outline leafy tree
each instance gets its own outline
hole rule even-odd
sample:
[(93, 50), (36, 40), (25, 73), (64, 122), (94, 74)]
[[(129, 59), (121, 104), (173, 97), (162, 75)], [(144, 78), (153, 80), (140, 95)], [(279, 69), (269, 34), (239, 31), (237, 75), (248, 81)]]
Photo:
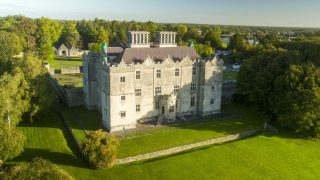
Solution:
[(29, 90), (30, 88), (28, 83), (25, 79), (25, 76), (20, 68), (15, 68), (10, 72), (5, 72), (0, 78), (0, 119), (1, 123), (8, 123), (10, 127), (10, 125), (15, 125), (21, 121), (21, 117), (24, 113), (28, 111), (30, 107), (30, 103)]
[(76, 24), (72, 22), (68, 21), (70, 22), (66, 22), (63, 27), (61, 37), (60, 35), (59, 43), (62, 44), (62, 43), (66, 45), (68, 48), (75, 47), (79, 47), (80, 41), (80, 35), (76, 28)]
[(188, 29), (186, 25), (182, 25), (182, 24), (178, 26), (177, 29), (177, 37), (179, 41), (178, 43), (181, 44), (183, 40), (186, 33), (187, 33)]
[(222, 40), (220, 36), (220, 31), (221, 30), (217, 29), (213, 31), (212, 30), (206, 33), (204, 39), (205, 42), (209, 42), (212, 47), (217, 48), (221, 48), (222, 46)]
[(62, 28), (59, 24), (58, 22), (43, 17), (39, 19), (37, 19), (37, 23), (36, 40), (38, 50), (38, 54), (40, 58), (45, 60), (52, 59), (54, 58), (54, 54), (53, 45), (59, 38), (61, 33)]
[(22, 48), (19, 37), (16, 34), (3, 31), (0, 31), (0, 63), (7, 63), (13, 61), (13, 56), (18, 54), (21, 52)]
[(101, 44), (102, 42), (106, 42), (108, 45), (109, 41), (108, 34), (106, 30), (102, 27), (101, 26), (98, 30), (98, 33), (96, 43), (100, 43)]
[(81, 148), (83, 152), (87, 157), (92, 164), (93, 165), (97, 168), (111, 168), (115, 163), (117, 155), (117, 149), (119, 145), (119, 141), (118, 140), (115, 136), (111, 135), (106, 132), (102, 130), (96, 130), (98, 131), (91, 132), (82, 143)]
[(238, 51), (242, 49), (245, 45), (244, 42), (244, 38), (238, 33), (235, 34), (231, 37), (230, 42), (228, 47), (232, 50), (238, 50)]
[(284, 126), (289, 127), (297, 132), (305, 133), (306, 134), (318, 138), (320, 137), (320, 111), (319, 113), (320, 105), (320, 69), (311, 64), (303, 65), (293, 65), (286, 71), (284, 75), (277, 77), (274, 83), (274, 90), (271, 96), (271, 105), (273, 113), (277, 115), (279, 122)]
[(0, 145), (1, 143), (0, 150), (0, 167), (3, 162), (7, 160), (13, 159), (13, 158), (18, 156), (19, 155), (23, 152), (24, 146), (25, 138), (22, 132), (21, 133), (18, 129), (11, 127), (10, 129), (7, 125), (1, 124), (0, 125)]
[(21, 43), (23, 46), (23, 51), (36, 51), (36, 40), (35, 35), (37, 27), (36, 21), (30, 18), (23, 16), (15, 16), (15, 21), (16, 21), (13, 32), (14, 32), (19, 36), (20, 36)]
[(15, 166), (13, 168), (12, 167), (8, 173), (4, 174), (2, 178), (6, 180), (19, 180), (32, 179), (53, 180), (74, 180), (74, 178), (68, 174), (68, 173), (61, 169), (57, 166), (46, 160), (38, 157), (36, 157), (30, 162), (25, 162)]
[(40, 61), (37, 57), (32, 54), (29, 53), (25, 53), (23, 60), (18, 65), (22, 70), (24, 74), (25, 79), (28, 83), (29, 85), (29, 92), (28, 90), (30, 102), (29, 103), (30, 106), (28, 112), (29, 118), (32, 124), (33, 121), (33, 117), (39, 112), (44, 113), (48, 111), (53, 103), (55, 99), (55, 94), (48, 80), (48, 77), (46, 69), (42, 66), (42, 61)]
[(208, 57), (212, 55), (213, 53), (213, 48), (207, 45), (200, 44), (196, 44), (194, 47), (199, 55), (202, 57)]

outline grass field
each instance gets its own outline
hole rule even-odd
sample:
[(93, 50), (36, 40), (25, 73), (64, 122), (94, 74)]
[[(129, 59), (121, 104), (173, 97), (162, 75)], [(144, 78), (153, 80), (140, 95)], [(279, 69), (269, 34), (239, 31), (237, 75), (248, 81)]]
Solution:
[[(223, 107), (223, 115), (208, 119), (200, 119), (185, 123), (181, 123), (177, 125), (166, 126), (138, 133), (128, 134), (126, 138), (122, 138), (120, 142), (120, 146), (118, 155), (120, 158), (142, 154), (156, 151), (178, 146), (197, 142), (245, 131), (254, 129), (262, 126), (266, 119), (263, 115), (251, 109), (247, 109), (240, 106), (231, 105)], [(63, 107), (61, 111), (65, 119), (67, 120), (79, 142), (81, 142), (85, 137), (85, 133), (81, 127), (84, 127), (87, 131), (96, 130), (102, 128), (101, 121), (101, 116), (99, 112), (95, 111), (89, 111), (84, 107), (71, 108)]]
[(49, 63), (51, 68), (53, 68), (57, 70), (61, 69), (63, 67), (78, 66), (82, 66), (82, 57), (56, 57), (52, 60), (49, 60), (48, 63)]
[(176, 155), (134, 164), (117, 166), (109, 170), (93, 170), (88, 168), (83, 161), (78, 158), (70, 149), (74, 147), (59, 118), (54, 114), (48, 114), (48, 118), (39, 123), (35, 123), (31, 126), (27, 123), (21, 124), (19, 128), (24, 132), (28, 139), (25, 152), (9, 164), (33, 159), (33, 157), (40, 156), (44, 157), (59, 165), (77, 179), (140, 179), (245, 179), (319, 179), (320, 155), (320, 142), (316, 141), (300, 139), (292, 135), (286, 133), (282, 133), (274, 135), (261, 135), (229, 143), (212, 146)]
[(83, 86), (83, 74), (56, 74), (51, 76), (56, 79), (57, 79), (57, 81), (60, 86), (72, 88), (82, 88)]
[(223, 73), (223, 80), (236, 80), (238, 75), (238, 71), (231, 71), (225, 70)]

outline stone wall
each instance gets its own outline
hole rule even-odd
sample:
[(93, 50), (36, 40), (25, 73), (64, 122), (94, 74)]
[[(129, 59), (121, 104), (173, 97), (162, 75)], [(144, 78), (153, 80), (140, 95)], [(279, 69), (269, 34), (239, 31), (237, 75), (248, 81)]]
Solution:
[(81, 67), (77, 66), (74, 66), (70, 67), (62, 67), (61, 70), (61, 74), (77, 74), (81, 73)]
[(82, 88), (73, 88), (71, 89), (66, 89), (66, 101), (68, 106), (71, 107), (79, 106), (85, 104), (83, 103), (84, 101), (84, 93)]
[(222, 143), (239, 139), (254, 135), (263, 129), (258, 129), (254, 130), (236, 134), (218, 138), (208, 140), (192, 144), (171, 148), (165, 150), (139, 155), (133, 157), (129, 157), (121, 159), (117, 159), (117, 164), (125, 164), (133, 162), (146, 160), (159, 157), (164, 156), (175, 154), (185, 151), (210, 145)]

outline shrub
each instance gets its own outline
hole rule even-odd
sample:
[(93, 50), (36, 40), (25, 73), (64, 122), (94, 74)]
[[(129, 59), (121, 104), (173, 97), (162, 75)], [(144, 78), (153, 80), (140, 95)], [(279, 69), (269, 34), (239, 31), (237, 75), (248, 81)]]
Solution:
[(99, 169), (106, 168), (110, 168), (115, 164), (117, 155), (117, 149), (119, 145), (119, 141), (118, 140), (115, 136), (111, 135), (101, 129), (90, 133), (83, 142), (81, 146), (81, 148), (83, 152), (87, 157), (90, 162), (94, 167)]

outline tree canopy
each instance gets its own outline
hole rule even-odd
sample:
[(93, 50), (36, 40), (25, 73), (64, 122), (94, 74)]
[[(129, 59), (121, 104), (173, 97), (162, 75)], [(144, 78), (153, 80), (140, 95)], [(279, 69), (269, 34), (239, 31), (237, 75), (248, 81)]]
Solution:
[(13, 127), (9, 128), (8, 126), (1, 123), (0, 126), (0, 145), (1, 143), (0, 150), (0, 168), (2, 163), (2, 162), (8, 160), (12, 159), (16, 157), (22, 153), (24, 149), (25, 138), (22, 132)]

